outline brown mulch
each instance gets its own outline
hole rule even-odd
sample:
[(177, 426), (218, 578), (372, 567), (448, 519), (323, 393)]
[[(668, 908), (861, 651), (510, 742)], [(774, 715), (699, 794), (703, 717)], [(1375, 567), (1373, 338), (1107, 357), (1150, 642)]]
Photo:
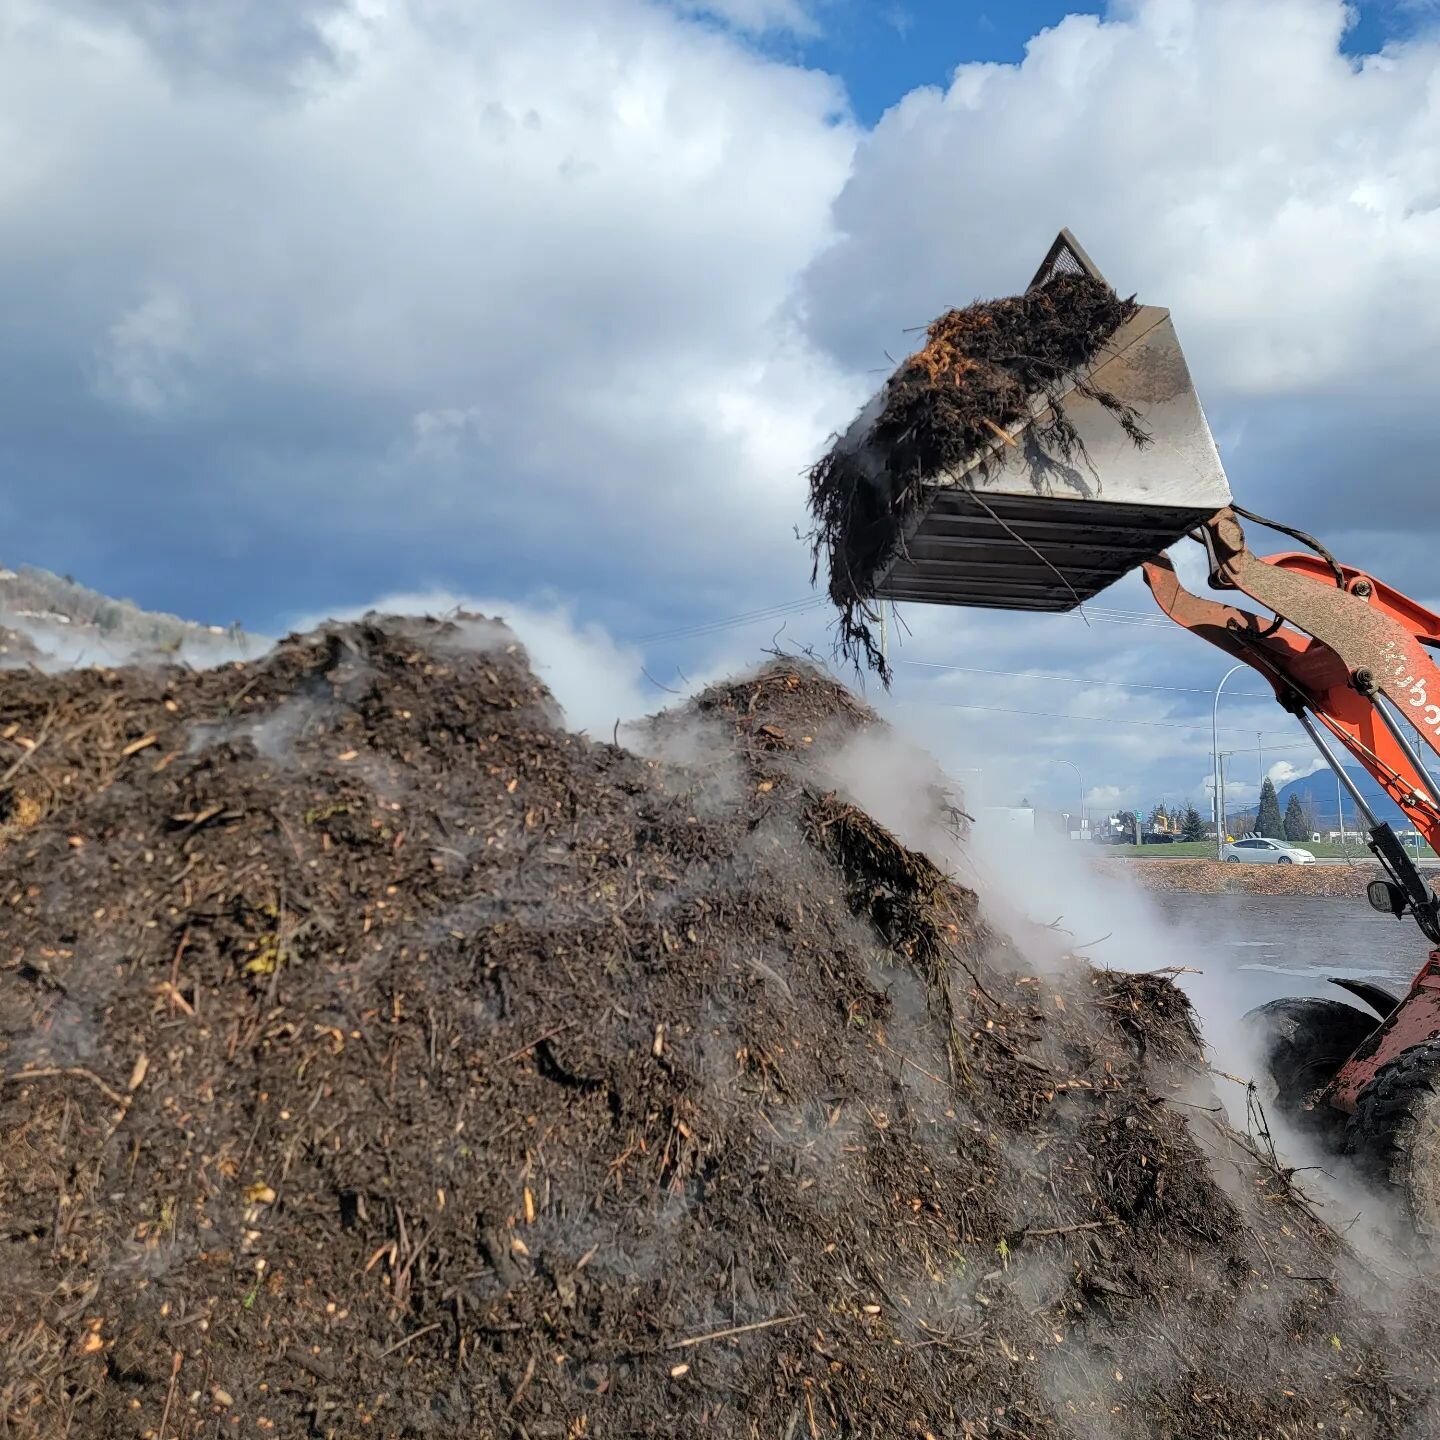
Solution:
[(1358, 860), (1353, 864), (1316, 864), (1281, 866), (1273, 864), (1237, 864), (1208, 860), (1109, 860), (1126, 866), (1126, 875), (1145, 888), (1158, 891), (1184, 891), (1200, 893), (1239, 893), (1273, 896), (1286, 895), (1364, 899), (1367, 883), (1384, 875), (1377, 863)]
[(979, 900), (819, 782), (816, 753), (877, 720), (821, 671), (780, 659), (655, 724), (641, 754), (567, 733), (519, 647), (494, 626), (385, 621), (300, 636), (247, 666), (14, 676), (0, 697), (0, 1423), (11, 1437), (463, 1436), (558, 1440), (622, 1437), (1269, 1437), (1421, 1435), (1433, 1419), (1434, 1348), (1422, 1324), (1395, 1347), (1377, 1313), (1352, 1297), (1365, 1278), (1269, 1163), (1212, 1113), (1191, 1010), (1168, 979), (1073, 968), (1042, 975), (986, 924)]
[[(808, 473), (815, 575), (826, 565), (829, 594), (839, 613), (840, 649), (849, 660), (868, 664), (888, 680), (888, 669), (874, 636), (867, 606), (879, 574), (901, 541), (908, 519), (924, 506), (928, 485), (979, 455), (995, 455), (1006, 428), (1027, 415), (1037, 397), (1050, 402), (1050, 413), (1027, 433), (1025, 445), (1034, 465), (1081, 457), (1084, 445), (1066, 413), (1061, 392), (1067, 382), (1136, 311), (1135, 303), (1084, 274), (1061, 274), (1025, 294), (949, 310), (928, 326), (926, 346), (902, 363), (873, 402), (876, 418), (861, 437), (840, 437)], [(1080, 375), (1076, 391), (1102, 403), (1140, 446), (1149, 441), (1133, 409)]]

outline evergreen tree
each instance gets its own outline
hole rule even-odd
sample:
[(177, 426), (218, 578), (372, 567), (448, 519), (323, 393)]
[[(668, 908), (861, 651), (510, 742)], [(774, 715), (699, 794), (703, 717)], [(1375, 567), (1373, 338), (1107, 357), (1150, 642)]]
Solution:
[(1149, 818), (1149, 825), (1152, 830), (1163, 831), (1168, 827), (1169, 817), (1165, 806), (1162, 801), (1154, 807)]
[(1292, 841), (1308, 841), (1313, 831), (1312, 817), (1306, 813), (1297, 793), (1292, 793), (1285, 812), (1283, 824), (1285, 839)]
[(1181, 837), (1186, 841), (1198, 841), (1205, 839), (1205, 822), (1193, 803), (1187, 803), (1183, 815)]
[(1272, 781), (1267, 776), (1261, 788), (1257, 827), (1259, 834), (1267, 838), (1278, 839), (1283, 838), (1284, 826), (1276, 791)]

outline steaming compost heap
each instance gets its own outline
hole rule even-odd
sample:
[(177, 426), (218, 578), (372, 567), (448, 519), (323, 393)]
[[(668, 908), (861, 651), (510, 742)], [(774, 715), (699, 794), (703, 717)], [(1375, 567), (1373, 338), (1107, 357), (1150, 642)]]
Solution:
[(816, 577), (825, 556), (830, 598), (840, 611), (840, 644), (844, 655), (887, 673), (866, 612), (879, 575), (903, 538), (907, 521), (923, 506), (927, 486), (1005, 444), (1005, 431), (1039, 403), (1050, 408), (1027, 438), (1049, 457), (1070, 462), (1083, 452), (1083, 442), (1065, 413), (1062, 395), (1073, 379), (1076, 391), (1101, 403), (1140, 445), (1148, 440), (1133, 409), (1077, 372), (1137, 310), (1133, 299), (1120, 299), (1108, 285), (1087, 275), (1061, 273), (1025, 294), (950, 310), (929, 325), (926, 345), (900, 366), (862, 416), (860, 433), (844, 436), (810, 469), (809, 493)]
[(1041, 976), (983, 920), (977, 899), (832, 791), (825, 757), (876, 718), (818, 670), (781, 660), (651, 724), (642, 755), (570, 733), (502, 627), (394, 621), (299, 636), (249, 666), (13, 676), (0, 700), (4, 769), (0, 973), (0, 1432), (14, 1436), (772, 1437), (1272, 1437), (1428, 1434), (1434, 1362), (1415, 1331), (1396, 1349), (1377, 1315), (1350, 1298), (1347, 1253), (1266, 1164), (1193, 1098), (1201, 1054), (1187, 1003), (1167, 979), (1071, 967)]

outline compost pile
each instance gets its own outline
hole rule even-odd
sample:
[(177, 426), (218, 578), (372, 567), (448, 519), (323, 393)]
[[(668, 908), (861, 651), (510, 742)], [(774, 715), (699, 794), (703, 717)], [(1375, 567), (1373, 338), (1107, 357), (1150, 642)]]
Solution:
[(1, 698), (0, 915), (0, 1433), (12, 1436), (633, 1437), (1271, 1437), (1430, 1434), (1432, 1354), (1419, 1321), (1400, 1347), (1355, 1295), (1359, 1272), (1285, 1181), (1196, 1099), (1200, 1049), (1187, 1003), (1165, 977), (1028, 969), (1022, 948), (989, 932), (976, 899), (832, 790), (825, 757), (876, 719), (820, 671), (781, 659), (646, 726), (636, 752), (568, 733), (509, 633), (494, 624), (385, 621), (297, 636), (247, 666), (13, 676)]
[[(815, 576), (826, 561), (830, 597), (840, 613), (840, 647), (846, 657), (888, 674), (866, 613), (878, 574), (901, 543), (908, 519), (924, 505), (926, 486), (980, 456), (993, 457), (1005, 443), (1006, 428), (1030, 414), (1036, 403), (1051, 407), (1025, 439), (1033, 454), (1068, 463), (1083, 453), (1083, 443), (1065, 412), (1062, 395), (1071, 378), (1137, 310), (1133, 299), (1122, 299), (1103, 282), (1084, 274), (1060, 273), (1025, 294), (947, 311), (928, 327), (926, 345), (902, 364), (852, 427), (808, 472)], [(1103, 404), (1139, 445), (1149, 440), (1134, 410), (1081, 374), (1075, 382), (1076, 391)]]
[(0, 625), (0, 668), (22, 667), (38, 661), (42, 658), (41, 653), (29, 636), (19, 631)]

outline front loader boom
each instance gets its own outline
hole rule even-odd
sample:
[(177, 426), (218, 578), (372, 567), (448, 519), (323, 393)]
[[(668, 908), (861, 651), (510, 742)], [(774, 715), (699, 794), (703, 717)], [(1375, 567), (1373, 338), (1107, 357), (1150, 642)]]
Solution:
[[(1161, 609), (1177, 623), (1255, 669), (1270, 683), (1280, 704), (1301, 721), (1343, 783), (1347, 779), (1326, 738), (1336, 741), (1374, 778), (1435, 850), (1440, 850), (1440, 792), (1406, 723), (1429, 751), (1440, 757), (1440, 673), (1426, 647), (1440, 647), (1440, 617), (1367, 573), (1340, 564), (1313, 541), (1315, 553), (1285, 553), (1259, 558), (1248, 549), (1237, 511), (1231, 506), (1207, 521), (1197, 534), (1210, 555), (1212, 588), (1242, 592), (1274, 613), (1273, 619), (1186, 591), (1167, 557), (1154, 558), (1143, 566), (1144, 578)], [(1338, 1072), (1323, 1099), (1347, 1112), (1380, 1067), (1412, 1047), (1440, 1035), (1440, 949), (1435, 948), (1412, 983), (1410, 994)], [(1393, 912), (1411, 914), (1434, 947), (1440, 946), (1440, 904), (1387, 825), (1376, 820), (1357, 789), (1351, 795), (1369, 824), (1371, 848), (1389, 877)]]

